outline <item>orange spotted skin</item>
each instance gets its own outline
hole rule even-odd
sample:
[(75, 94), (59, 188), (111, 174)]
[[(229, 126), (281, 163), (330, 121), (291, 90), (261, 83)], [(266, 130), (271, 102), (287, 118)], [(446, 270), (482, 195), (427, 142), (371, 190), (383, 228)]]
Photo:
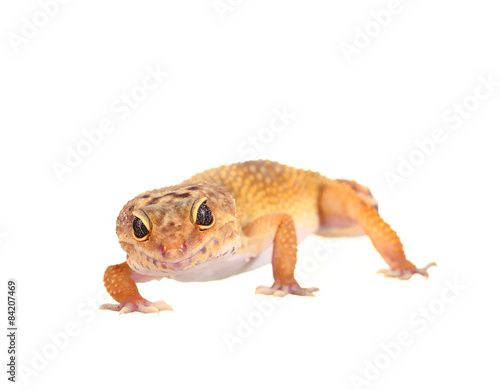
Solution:
[[(260, 160), (223, 166), (202, 172), (177, 185), (149, 191), (139, 195), (124, 206), (117, 219), (117, 234), (121, 245), (127, 254), (127, 262), (106, 268), (104, 283), (109, 293), (119, 304), (106, 304), (102, 308), (126, 313), (137, 311), (146, 313), (170, 310), (170, 306), (161, 301), (152, 303), (142, 298), (135, 284), (165, 277), (185, 281), (216, 280), (255, 268), (271, 261), (273, 270), (274, 284), (270, 287), (259, 286), (256, 292), (282, 296), (288, 294), (311, 295), (317, 288), (301, 288), (294, 277), (298, 243), (311, 233), (329, 237), (367, 234), (390, 268), (385, 275), (405, 279), (416, 273), (427, 276), (426, 269), (418, 269), (406, 258), (399, 237), (379, 215), (376, 202), (367, 188), (353, 181), (329, 179), (315, 172), (292, 168), (275, 162)], [(137, 232), (137, 224), (142, 225)]]
[(131, 278), (132, 271), (126, 262), (118, 265), (108, 267), (105, 273), (104, 279), (104, 283), (110, 295), (119, 302), (124, 303), (128, 303), (129, 301), (133, 301), (143, 299), (139, 294), (137, 286)]
[(239, 223), (243, 227), (260, 217), (274, 213), (287, 213), (294, 217), (295, 223), (306, 228), (317, 229), (319, 223), (318, 216), (318, 203), (319, 186), (322, 176), (315, 172), (292, 168), (287, 166), (266, 160), (259, 160), (223, 166), (205, 171), (190, 178), (187, 182), (196, 181), (203, 181), (217, 184), (223, 187), (232, 195), (236, 202), (237, 212)]

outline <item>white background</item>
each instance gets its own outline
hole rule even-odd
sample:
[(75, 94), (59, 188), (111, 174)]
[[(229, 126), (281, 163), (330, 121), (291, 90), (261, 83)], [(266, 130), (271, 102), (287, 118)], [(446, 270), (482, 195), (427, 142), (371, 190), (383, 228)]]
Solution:
[[(174, 389), (221, 388), (353, 389), (353, 375), (364, 378), (367, 365), (386, 363), (381, 345), (395, 343), (400, 332), (407, 332), (413, 341), (389, 360), (389, 366), (369, 379), (371, 389), (492, 388), (497, 381), (499, 337), (498, 309), (498, 142), (500, 89), (497, 85), (456, 129), (442, 115), (466, 99), (472, 105), (479, 78), (500, 80), (500, 65), (498, 9), (492, 1), (460, 1), (402, 0), (390, 21), (347, 61), (340, 44), (353, 44), (358, 31), (374, 26), (372, 11), (387, 10), (387, 1), (241, 1), (220, 17), (210, 1), (69, 1), (45, 21), (37, 1), (1, 2), (0, 21), (4, 35), (0, 49), (1, 115), (0, 165), (2, 179), (0, 233), (3, 282), (14, 277), (18, 284), (18, 385), (36, 389), (113, 387)], [(310, 263), (299, 283), (322, 288), (316, 298), (288, 297), (265, 319), (242, 334), (243, 322), (260, 318), (254, 303), (270, 302), (267, 297), (254, 295), (255, 286), (272, 283), (271, 266), (221, 281), (204, 283), (152, 282), (138, 286), (147, 300), (164, 300), (174, 307), (174, 313), (118, 315), (95, 310), (99, 303), (113, 301), (103, 292), (102, 277), (106, 266), (126, 260), (114, 233), (115, 219), (124, 203), (143, 191), (177, 183), (202, 170), (251, 157), (245, 150), (250, 136), (259, 136), (275, 114), (284, 107), (296, 117), (255, 156), (318, 171), (330, 177), (351, 178), (370, 187), (380, 203), (380, 211), (402, 238), (408, 257), (419, 266), (437, 261), (428, 280), (418, 276), (407, 282), (385, 279), (375, 271), (386, 266), (367, 238), (334, 240), (337, 247), (326, 262)], [(116, 124), (80, 163), (58, 181), (53, 162), (64, 164), (69, 147), (75, 149), (85, 138), (82, 131), (95, 128), (104, 117)], [(400, 157), (407, 159), (417, 148), (415, 141), (430, 137), (436, 127), (443, 129), (446, 139), (392, 190), (384, 175), (397, 172)], [(169, 73), (124, 120), (112, 107), (114, 101), (141, 84), (149, 66)], [(32, 37), (16, 45), (12, 41), (35, 16), (42, 25)], [(300, 245), (299, 264), (312, 257), (322, 241), (314, 237)], [(456, 295), (446, 291), (447, 282), (466, 286)], [(243, 338), (231, 350), (224, 339), (230, 334)], [(430, 307), (437, 315), (426, 321), (419, 310)], [(8, 356), (2, 346), (2, 368)]]

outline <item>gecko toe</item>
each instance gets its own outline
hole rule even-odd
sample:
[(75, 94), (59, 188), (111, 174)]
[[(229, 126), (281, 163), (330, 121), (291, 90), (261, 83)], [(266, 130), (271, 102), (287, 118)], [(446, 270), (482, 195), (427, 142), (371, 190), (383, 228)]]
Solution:
[(319, 288), (313, 287), (311, 288), (301, 288), (301, 290), (295, 294), (298, 294), (296, 295), (314, 296), (315, 296), (314, 293), (315, 292), (319, 291)]
[(129, 306), (131, 305), (125, 305), (125, 307), (124, 305), (120, 311), (119, 310), (119, 315), (124, 314), (125, 314), (135, 311)]
[(118, 311), (119, 315), (126, 314), (134, 312), (138, 312), (147, 314), (152, 313), (158, 313), (162, 311), (173, 311), (172, 307), (163, 301), (150, 302), (146, 300), (142, 300), (144, 301), (118, 304), (104, 304), (99, 307), (99, 309), (104, 310)]
[(383, 269), (378, 271), (378, 273), (382, 273), (386, 277), (397, 278), (401, 280), (407, 280), (411, 278), (414, 274), (419, 274), (427, 278), (429, 277), (428, 269), (433, 266), (437, 266), (436, 262), (432, 262), (422, 268), (406, 269)]
[(431, 267), (436, 266), (437, 266), (436, 262), (432, 262), (430, 263), (424, 267), (416, 270), (416, 273), (418, 273), (427, 278), (429, 277), (429, 274), (427, 270)]
[(318, 291), (320, 289), (315, 287), (309, 288), (303, 288), (296, 284), (290, 285), (282, 284), (284, 285), (275, 283), (272, 287), (262, 286), (257, 287), (255, 293), (260, 294), (271, 295), (279, 297), (283, 297), (289, 294), (305, 296), (314, 296), (314, 292)]
[(159, 311), (173, 311), (173, 309), (170, 305), (163, 301), (157, 301), (152, 303), (158, 310)]
[(267, 286), (263, 286), (263, 285), (257, 287), (255, 292), (256, 294), (273, 295), (277, 291), (272, 288)]
[(121, 306), (118, 304), (103, 304), (99, 306), (99, 310), (106, 310), (115, 311), (119, 311), (121, 310)]

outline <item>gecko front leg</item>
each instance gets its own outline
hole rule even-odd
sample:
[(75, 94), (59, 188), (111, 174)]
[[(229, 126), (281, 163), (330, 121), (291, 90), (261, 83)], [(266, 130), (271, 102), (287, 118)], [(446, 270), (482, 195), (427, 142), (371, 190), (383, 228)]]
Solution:
[(130, 268), (126, 262), (120, 264), (109, 266), (106, 270), (104, 276), (104, 284), (108, 292), (119, 304), (103, 304), (98, 309), (105, 310), (119, 311), (120, 315), (133, 312), (152, 313), (157, 313), (161, 311), (168, 310), (172, 311), (172, 307), (163, 301), (149, 302), (140, 295), (137, 287), (136, 282), (147, 282), (156, 278), (138, 274)]
[(256, 293), (279, 296), (284, 296), (288, 294), (303, 295), (311, 296), (319, 288), (304, 288), (300, 287), (294, 276), (294, 271), (297, 259), (297, 237), (294, 222), (291, 216), (287, 214), (272, 214), (258, 218), (254, 221), (243, 228), (244, 233), (249, 242), (248, 249), (249, 253), (260, 253), (266, 248), (273, 244), (272, 265), (274, 281), (272, 287), (262, 286), (257, 287)]

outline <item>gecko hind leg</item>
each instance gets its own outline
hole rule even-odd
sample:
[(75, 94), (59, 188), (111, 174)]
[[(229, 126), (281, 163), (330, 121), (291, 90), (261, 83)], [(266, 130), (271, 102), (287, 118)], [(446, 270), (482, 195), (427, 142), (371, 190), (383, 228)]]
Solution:
[(361, 211), (358, 215), (358, 222), (369, 237), (375, 247), (389, 266), (389, 269), (379, 270), (378, 273), (382, 273), (386, 277), (397, 278), (401, 280), (408, 280), (414, 275), (420, 274), (427, 279), (429, 276), (428, 269), (433, 266), (437, 266), (436, 262), (432, 262), (420, 269), (407, 259), (400, 239), (395, 231), (386, 223), (375, 209), (361, 206)]
[(433, 262), (422, 268), (418, 268), (407, 259), (400, 239), (395, 231), (383, 220), (378, 211), (378, 205), (368, 188), (362, 186), (354, 182), (345, 180), (328, 180), (324, 185), (320, 194), (319, 211), (322, 230), (323, 235), (353, 235), (359, 231), (367, 235), (376, 249), (390, 268), (386, 270), (378, 271), (388, 277), (392, 277), (404, 280), (410, 279), (414, 274), (419, 274), (427, 278), (429, 275), (427, 269), (437, 264)]

